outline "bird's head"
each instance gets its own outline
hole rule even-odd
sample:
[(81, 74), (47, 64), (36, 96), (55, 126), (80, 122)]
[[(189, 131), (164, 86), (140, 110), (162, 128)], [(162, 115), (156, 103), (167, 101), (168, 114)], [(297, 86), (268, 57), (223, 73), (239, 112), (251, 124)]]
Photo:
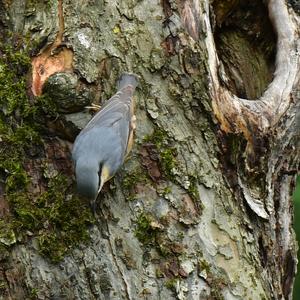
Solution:
[(84, 161), (78, 160), (75, 167), (77, 186), (77, 190), (79, 194), (91, 200), (95, 201), (99, 192), (101, 191), (103, 185), (110, 177), (110, 173), (108, 168), (104, 165), (100, 165), (96, 163), (91, 163)]
[(98, 170), (97, 166), (92, 166), (84, 165), (77, 161), (75, 169), (76, 174), (77, 190), (79, 194), (91, 200), (95, 199), (97, 196), (99, 185), (99, 181)]

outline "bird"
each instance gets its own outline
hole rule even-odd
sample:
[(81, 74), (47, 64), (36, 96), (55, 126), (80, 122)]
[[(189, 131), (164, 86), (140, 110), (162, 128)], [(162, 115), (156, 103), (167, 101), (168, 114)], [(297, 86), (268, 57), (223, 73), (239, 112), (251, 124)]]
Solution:
[(96, 214), (96, 200), (105, 182), (113, 177), (123, 164), (132, 148), (134, 131), (136, 128), (136, 118), (134, 112), (134, 102), (133, 95), (138, 83), (138, 79), (137, 75), (129, 73), (123, 73), (120, 77), (117, 86), (117, 91), (100, 109), (81, 131), (74, 141), (72, 152), (72, 159), (74, 163), (77, 188), (77, 192), (82, 196), (89, 199), (93, 213)]

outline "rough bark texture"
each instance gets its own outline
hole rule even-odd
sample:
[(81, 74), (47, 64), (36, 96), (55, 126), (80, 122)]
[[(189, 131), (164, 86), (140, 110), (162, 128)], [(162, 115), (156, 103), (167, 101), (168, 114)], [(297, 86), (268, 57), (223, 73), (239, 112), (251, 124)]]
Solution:
[[(215, 1), (211, 4), (208, 0), (94, 1), (25, 1), (0, 1), (1, 33), (8, 41), (7, 31), (16, 32), (22, 37), (29, 37), (32, 69), (28, 94), (32, 107), (38, 103), (34, 96), (47, 94), (47, 104), (55, 103), (55, 114), (38, 121), (42, 128), (42, 156), (27, 159), (22, 163), (30, 180), (26, 187), (32, 201), (49, 188), (49, 181), (60, 173), (67, 175), (69, 188), (63, 192), (67, 203), (73, 196), (72, 184), (74, 180), (69, 154), (70, 142), (91, 116), (83, 106), (104, 101), (114, 93), (117, 78), (124, 71), (135, 72), (140, 78), (140, 85), (135, 95), (137, 120), (136, 142), (130, 158), (119, 173), (105, 188), (98, 200), (98, 214), (93, 225), (86, 204), (82, 209), (82, 214), (70, 216), (67, 223), (76, 224), (77, 218), (82, 217), (77, 229), (87, 228), (90, 239), (70, 245), (53, 263), (54, 237), (41, 251), (43, 232), (48, 230), (54, 217), (50, 214), (41, 227), (36, 226), (22, 234), (13, 227), (9, 235), (0, 234), (0, 242), (6, 246), (0, 252), (0, 299), (274, 299), (291, 299), (296, 262), (296, 243), (292, 228), (292, 204), (291, 195), (299, 162), (300, 99), (299, 80), (299, 11), (294, 2), (287, 6), (284, 0), (254, 1)], [(22, 208), (17, 200), (9, 200), (8, 179), (13, 177), (1, 174), (1, 216), (6, 220), (20, 220)], [(63, 222), (58, 226), (56, 221), (56, 237), (62, 231), (67, 233), (59, 240), (61, 244), (71, 235)]]

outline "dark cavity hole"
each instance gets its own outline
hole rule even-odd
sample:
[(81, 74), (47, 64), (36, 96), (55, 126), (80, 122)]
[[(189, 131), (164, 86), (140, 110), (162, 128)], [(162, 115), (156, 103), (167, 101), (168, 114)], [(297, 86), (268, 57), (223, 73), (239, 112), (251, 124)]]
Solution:
[(272, 80), (275, 67), (276, 41), (276, 37), (269, 19), (267, 8), (261, 1), (257, 0), (247, 1), (249, 0), (214, 0), (213, 7), (215, 18), (215, 27), (214, 36), (218, 55), (224, 67), (227, 79), (220, 80), (229, 90), (240, 98), (251, 99), (259, 98)]

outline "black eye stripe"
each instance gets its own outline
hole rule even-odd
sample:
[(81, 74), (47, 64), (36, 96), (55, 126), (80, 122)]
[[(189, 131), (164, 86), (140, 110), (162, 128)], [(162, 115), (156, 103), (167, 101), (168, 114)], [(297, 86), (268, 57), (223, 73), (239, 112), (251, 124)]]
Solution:
[(98, 174), (99, 180), (99, 184), (100, 186), (100, 181), (102, 169), (102, 164), (99, 164), (99, 169)]

